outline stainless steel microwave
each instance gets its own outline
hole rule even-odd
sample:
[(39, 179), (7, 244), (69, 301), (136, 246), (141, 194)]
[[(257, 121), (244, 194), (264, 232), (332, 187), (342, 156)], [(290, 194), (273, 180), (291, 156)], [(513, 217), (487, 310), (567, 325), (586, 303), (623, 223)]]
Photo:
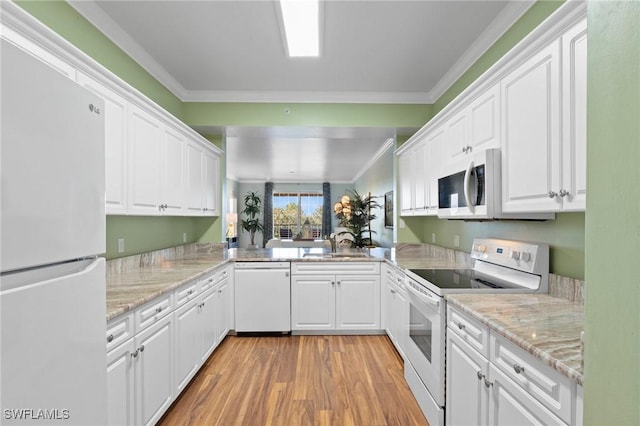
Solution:
[(438, 217), (449, 219), (482, 220), (505, 219), (527, 219), (542, 220), (556, 218), (554, 213), (502, 213), (501, 176), (501, 154), (499, 149), (487, 149), (466, 156), (445, 168), (445, 174), (438, 181)]

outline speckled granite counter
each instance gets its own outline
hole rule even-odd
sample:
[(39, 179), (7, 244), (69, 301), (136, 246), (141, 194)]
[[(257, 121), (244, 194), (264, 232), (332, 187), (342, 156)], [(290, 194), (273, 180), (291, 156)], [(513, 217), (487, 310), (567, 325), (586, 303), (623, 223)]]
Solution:
[(488, 327), (578, 383), (582, 384), (583, 379), (581, 333), (584, 329), (584, 305), (548, 295), (506, 294), (454, 294), (446, 296), (447, 301), (480, 321)]

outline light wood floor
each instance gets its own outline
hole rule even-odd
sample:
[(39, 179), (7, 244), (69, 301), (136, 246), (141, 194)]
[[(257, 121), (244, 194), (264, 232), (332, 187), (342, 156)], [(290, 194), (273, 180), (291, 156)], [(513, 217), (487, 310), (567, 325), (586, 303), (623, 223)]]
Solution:
[(228, 336), (159, 423), (164, 426), (172, 425), (280, 425), (284, 426), (325, 425), (381, 426), (386, 425), (428, 425), (404, 379), (402, 362), (387, 336), (310, 336), (244, 337)]

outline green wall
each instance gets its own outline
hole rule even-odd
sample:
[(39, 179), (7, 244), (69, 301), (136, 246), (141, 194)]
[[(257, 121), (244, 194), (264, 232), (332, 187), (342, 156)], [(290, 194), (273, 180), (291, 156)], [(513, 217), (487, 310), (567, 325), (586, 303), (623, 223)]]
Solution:
[(640, 2), (595, 2), (588, 2), (588, 188), (586, 227), (586, 276), (585, 375), (584, 379), (585, 425), (640, 425), (640, 280), (637, 268), (640, 258), (640, 100)]
[[(432, 116), (432, 105), (366, 104), (339, 104), (293, 103), (286, 104), (270, 103), (211, 103), (189, 102), (183, 104), (184, 120), (189, 126), (262, 126), (359, 127), (406, 127), (416, 129), (422, 127)], [(285, 107), (289, 110), (289, 114), (285, 114)]]
[[(362, 175), (354, 184), (355, 189), (363, 196), (370, 192), (374, 196), (378, 196), (377, 201), (381, 207), (374, 212), (376, 218), (371, 223), (371, 230), (375, 232), (372, 237), (376, 245), (384, 247), (393, 247), (393, 229), (384, 227), (384, 194), (394, 189), (394, 170), (393, 166), (394, 158), (393, 148), (389, 148), (372, 166), (369, 170)], [(332, 198), (337, 200), (337, 197)]]

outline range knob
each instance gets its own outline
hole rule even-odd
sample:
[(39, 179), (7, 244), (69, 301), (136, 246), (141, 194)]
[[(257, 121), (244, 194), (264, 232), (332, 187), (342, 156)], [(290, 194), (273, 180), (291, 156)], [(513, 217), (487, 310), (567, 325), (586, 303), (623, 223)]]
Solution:
[(520, 252), (515, 250), (511, 251), (511, 258), (515, 260), (519, 260), (520, 258)]
[(528, 252), (523, 252), (522, 255), (522, 260), (525, 262), (529, 262), (531, 259), (531, 254)]
[(487, 249), (487, 246), (483, 244), (478, 244), (476, 247), (477, 252), (486, 253)]

